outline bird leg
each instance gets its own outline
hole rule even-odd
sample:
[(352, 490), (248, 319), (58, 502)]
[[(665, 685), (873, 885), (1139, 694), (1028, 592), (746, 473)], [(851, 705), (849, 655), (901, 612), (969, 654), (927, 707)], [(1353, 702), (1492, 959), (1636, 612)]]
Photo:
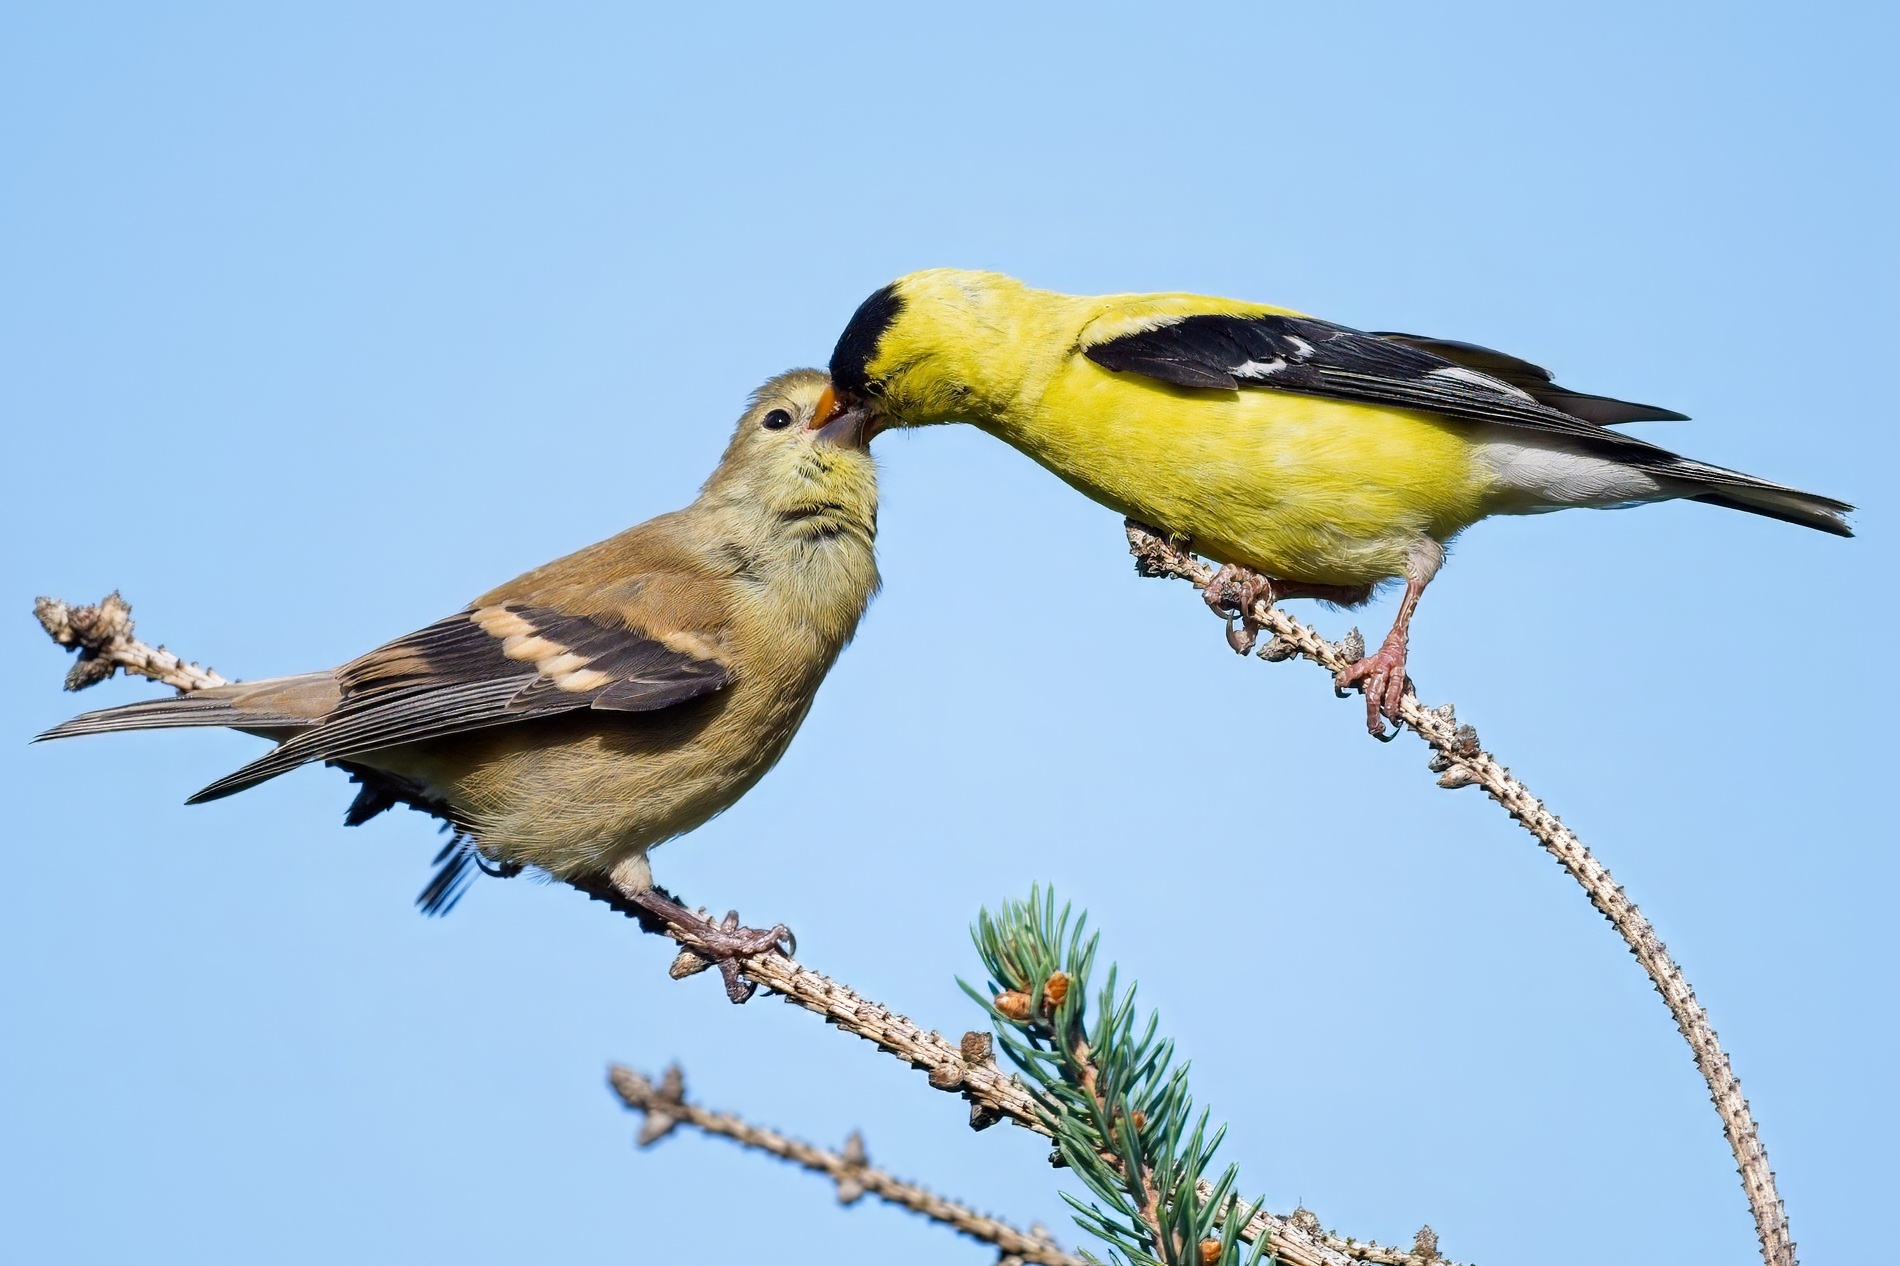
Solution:
[(1362, 682), (1367, 708), (1367, 725), (1374, 737), (1385, 738), (1385, 720), (1390, 719), (1396, 727), (1400, 722), (1400, 703), (1411, 682), (1406, 674), (1409, 623), (1428, 580), (1408, 576), (1396, 620), (1377, 652), (1359, 660), (1339, 673), (1337, 683), (1342, 689)]
[[(775, 952), (790, 958), (796, 951), (796, 938), (783, 923), (766, 930), (742, 927), (734, 910), (717, 922), (689, 908), (653, 883), (644, 855), (623, 862), (609, 874), (571, 878), (566, 882), (591, 897), (636, 920), (644, 931), (671, 937), (681, 943), (684, 955), (697, 960), (696, 971), (715, 964), (720, 968), (729, 999), (735, 1003), (747, 1002), (757, 988), (739, 975), (738, 959)], [(679, 971), (676, 963), (675, 975), (693, 974)]]
[(737, 1004), (747, 1001), (756, 990), (756, 985), (741, 978), (738, 960), (756, 955), (777, 953), (790, 958), (796, 951), (796, 937), (783, 923), (764, 930), (741, 926), (737, 911), (729, 911), (718, 923), (684, 906), (660, 889), (651, 887), (638, 891), (622, 891), (622, 895), (636, 907), (666, 925), (680, 929), (690, 937), (686, 947), (719, 968), (730, 1000)]
[(1313, 584), (1270, 577), (1251, 569), (1224, 563), (1202, 591), (1209, 608), (1228, 621), (1227, 641), (1237, 654), (1245, 655), (1254, 647), (1260, 628), (1253, 615), (1257, 603), (1264, 602), (1270, 607), (1280, 600), (1295, 598), (1312, 598), (1344, 606), (1356, 606), (1370, 598), (1371, 586), (1344, 586)]

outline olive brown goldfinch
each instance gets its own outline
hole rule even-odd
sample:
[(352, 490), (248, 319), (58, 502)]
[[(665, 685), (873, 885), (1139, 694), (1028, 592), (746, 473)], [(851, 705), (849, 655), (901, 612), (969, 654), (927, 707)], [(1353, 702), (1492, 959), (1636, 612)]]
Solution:
[[(1215, 610), (1247, 618), (1257, 600), (1309, 596), (1349, 606), (1365, 601), (1382, 580), (1404, 579), (1397, 619), (1381, 647), (1342, 675), (1342, 684), (1365, 683), (1369, 728), (1379, 734), (1404, 695), (1408, 621), (1453, 536), (1484, 517), (1685, 498), (1745, 510), (1848, 537), (1847, 504), (1685, 458), (1609, 428), (1615, 424), (1684, 415), (1562, 388), (1540, 367), (1472, 344), (1393, 333), (1366, 333), (1276, 307), (1187, 294), (1072, 296), (1039, 290), (997, 273), (936, 269), (907, 275), (871, 294), (848, 323), (829, 362), (840, 408), (869, 408), (870, 431), (964, 420), (1018, 448), (1080, 491), (1224, 565), (1206, 595)], [(1229, 639), (1244, 653), (1256, 632), (1249, 624)]]
[(718, 465), (693, 503), (519, 576), (447, 617), (332, 670), (231, 685), (84, 714), (40, 737), (180, 726), (226, 726), (277, 740), (274, 750), (199, 792), (191, 802), (219, 799), (315, 760), (342, 767), (364, 785), (346, 819), (353, 824), (401, 802), (444, 818), (470, 852), (453, 855), (419, 902), (432, 911), (452, 903), (471, 863), (512, 873), (529, 866), (656, 917), (694, 926), (731, 952), (757, 952), (785, 935), (708, 924), (653, 888), (647, 855), (651, 847), (700, 825), (735, 802), (779, 760), (880, 584), (874, 556), (877, 489), (860, 413), (838, 410), (826, 375), (803, 369), (774, 378), (755, 393)]

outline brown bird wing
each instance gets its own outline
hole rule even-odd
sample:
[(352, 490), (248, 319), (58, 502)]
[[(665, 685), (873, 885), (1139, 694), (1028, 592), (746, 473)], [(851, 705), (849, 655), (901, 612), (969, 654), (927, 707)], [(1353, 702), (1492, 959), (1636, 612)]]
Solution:
[(698, 635), (656, 635), (607, 614), (581, 615), (526, 603), (505, 602), (471, 608), (392, 642), (339, 669), (342, 702), (318, 724), (192, 797), (189, 804), (225, 797), (309, 762), (342, 760), (381, 749), (584, 709), (641, 713), (674, 706), (721, 688), (731, 675), (713, 642)]

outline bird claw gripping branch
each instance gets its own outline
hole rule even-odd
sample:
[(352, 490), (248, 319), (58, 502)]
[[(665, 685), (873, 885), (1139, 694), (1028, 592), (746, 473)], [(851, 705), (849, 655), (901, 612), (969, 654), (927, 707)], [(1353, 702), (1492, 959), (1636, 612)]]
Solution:
[(1254, 648), (1261, 627), (1254, 615), (1257, 604), (1272, 605), (1277, 598), (1275, 582), (1258, 572), (1232, 564), (1224, 564), (1203, 590), (1203, 598), (1212, 611), (1227, 621), (1226, 640), (1235, 653), (1245, 656)]
[(680, 941), (684, 948), (670, 971), (677, 979), (715, 966), (720, 970), (727, 995), (735, 1005), (750, 1000), (758, 986), (743, 976), (741, 960), (765, 954), (777, 954), (789, 960), (796, 954), (796, 936), (782, 923), (763, 930), (741, 926), (737, 911), (730, 911), (718, 922), (691, 910), (656, 888), (625, 895), (630, 902), (663, 925), (660, 930)]

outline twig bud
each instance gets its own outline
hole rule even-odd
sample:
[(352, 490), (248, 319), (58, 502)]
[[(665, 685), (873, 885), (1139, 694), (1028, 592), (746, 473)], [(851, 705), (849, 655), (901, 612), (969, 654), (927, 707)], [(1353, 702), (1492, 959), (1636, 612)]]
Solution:
[(1031, 1012), (1031, 1000), (1028, 994), (1015, 990), (1007, 990), (993, 997), (993, 1005), (999, 1013), (1014, 1021), (1023, 1022), (1029, 1019)]
[(868, 1156), (860, 1133), (854, 1131), (847, 1139), (840, 1155), (846, 1169), (836, 1176), (837, 1198), (840, 1204), (849, 1206), (861, 1198), (866, 1192), (860, 1171), (868, 1167)]
[(1069, 978), (1065, 972), (1057, 971), (1049, 977), (1044, 986), (1044, 997), (1049, 1009), (1060, 1007), (1066, 998), (1069, 986)]
[(636, 1146), (643, 1148), (649, 1147), (666, 1137), (681, 1123), (680, 1118), (656, 1109), (648, 1112), (635, 1139)]
[(669, 1066), (665, 1071), (656, 1092), (656, 1098), (661, 1102), (672, 1105), (682, 1105), (684, 1101), (683, 1069), (676, 1063)]
[(645, 1149), (663, 1139), (682, 1123), (682, 1116), (667, 1110), (682, 1108), (684, 1104), (684, 1084), (682, 1071), (676, 1063), (667, 1069), (658, 1086), (653, 1086), (631, 1070), (615, 1068), (613, 1075), (616, 1085), (622, 1089), (624, 1095), (633, 1095), (644, 1100), (643, 1107), (646, 1115), (636, 1136), (636, 1145)]
[(1299, 651), (1297, 643), (1287, 638), (1276, 634), (1261, 647), (1257, 653), (1260, 658), (1269, 662), (1282, 662), (1295, 656)]
[(1222, 1249), (1221, 1240), (1210, 1238), (1201, 1241), (1198, 1246), (1198, 1257), (1203, 1266), (1216, 1266), (1221, 1258)]

